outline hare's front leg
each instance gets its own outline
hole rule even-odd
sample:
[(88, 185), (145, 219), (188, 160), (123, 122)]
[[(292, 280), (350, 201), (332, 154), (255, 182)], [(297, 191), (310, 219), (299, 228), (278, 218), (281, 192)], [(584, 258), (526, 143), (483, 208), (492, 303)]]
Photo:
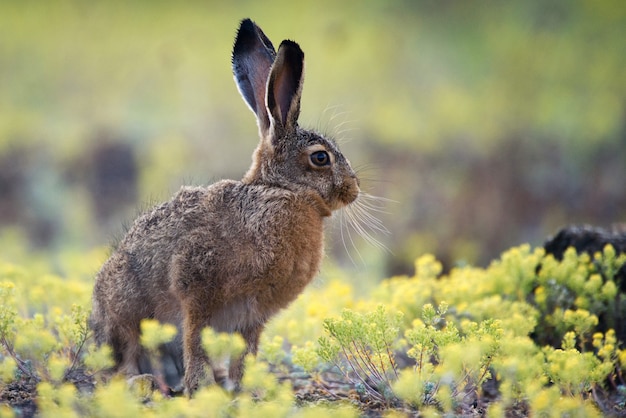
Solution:
[(205, 366), (208, 360), (201, 343), (201, 332), (207, 322), (206, 314), (194, 309), (193, 303), (185, 309), (185, 314), (183, 322), (183, 352), (184, 368), (185, 372), (184, 377), (184, 385), (185, 393), (190, 397), (197, 390), (199, 385), (205, 378)]
[(244, 372), (244, 364), (246, 355), (251, 354), (256, 355), (258, 348), (260, 336), (264, 328), (264, 324), (257, 324), (244, 329), (241, 333), (246, 343), (246, 349), (242, 355), (232, 359), (229, 369), (229, 379), (234, 384), (235, 390), (240, 390), (241, 386), (241, 382)]

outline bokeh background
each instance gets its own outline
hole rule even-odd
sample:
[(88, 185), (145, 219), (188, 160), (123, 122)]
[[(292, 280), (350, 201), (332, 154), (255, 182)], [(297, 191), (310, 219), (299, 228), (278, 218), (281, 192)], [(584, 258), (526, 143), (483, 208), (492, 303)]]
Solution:
[(385, 252), (357, 238), (343, 246), (338, 221), (329, 227), (329, 262), (386, 276), (411, 271), (414, 257), (431, 251), (449, 267), (461, 263), (484, 265), (508, 247), (525, 242), (538, 245), (568, 223), (588, 223), (605, 227), (626, 220), (626, 3), (621, 0), (488, 1), (416, 0), (392, 1), (133, 1), (7, 1), (0, 2), (0, 255), (10, 259), (14, 245), (53, 255), (67, 247), (81, 251), (114, 242), (141, 209), (166, 199), (183, 184), (206, 184), (221, 178), (241, 178), (257, 140), (254, 117), (238, 95), (230, 70), (230, 54), (236, 29), (241, 18), (252, 17), (276, 45), (285, 37), (298, 41), (307, 55), (301, 124), (334, 135), (359, 171), (367, 192), (390, 200), (379, 215), (390, 233), (375, 236), (389, 248)]

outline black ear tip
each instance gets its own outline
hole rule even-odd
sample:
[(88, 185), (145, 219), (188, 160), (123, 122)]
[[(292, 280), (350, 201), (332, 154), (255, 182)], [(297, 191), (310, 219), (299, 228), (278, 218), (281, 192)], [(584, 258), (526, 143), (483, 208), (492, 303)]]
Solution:
[(249, 32), (253, 33), (254, 31), (255, 24), (250, 18), (246, 18), (241, 20), (239, 28), (238, 33), (245, 32)]
[(298, 50), (301, 50), (300, 46), (294, 41), (287, 39), (285, 40), (283, 40), (280, 45), (281, 47), (290, 48)]
[(304, 54), (302, 50), (299, 45), (295, 42), (290, 40), (283, 40), (279, 46), (279, 50), (283, 50), (286, 57), (289, 57), (289, 59), (300, 60), (300, 61), (304, 60)]
[(257, 24), (247, 17), (241, 21), (236, 37), (233, 50), (233, 54), (241, 54), (250, 52), (260, 45), (264, 47), (267, 53), (273, 56), (275, 52), (274, 48), (270, 40), (266, 36)]
[(251, 45), (257, 37), (255, 28), (257, 27), (254, 22), (248, 18), (242, 20), (239, 27), (236, 37), (235, 43), (234, 50), (242, 50)]

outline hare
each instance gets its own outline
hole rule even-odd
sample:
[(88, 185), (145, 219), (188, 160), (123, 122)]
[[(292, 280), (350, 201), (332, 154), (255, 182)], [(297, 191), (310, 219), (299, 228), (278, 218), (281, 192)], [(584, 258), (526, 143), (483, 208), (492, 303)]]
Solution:
[(261, 332), (269, 319), (295, 299), (318, 272), (323, 254), (324, 221), (334, 211), (351, 204), (360, 194), (359, 181), (349, 162), (342, 154), (333, 140), (299, 126), (298, 120), (303, 82), (304, 54), (296, 42), (284, 40), (276, 52), (271, 42), (254, 22), (246, 18), (240, 24), (232, 55), (233, 72), (240, 94), (256, 116), (260, 141), (253, 155), (251, 166), (241, 181), (223, 180), (206, 187), (182, 187), (171, 200), (140, 216), (134, 223), (96, 276), (90, 324), (98, 344), (109, 344), (113, 350), (117, 371), (130, 375), (149, 371), (140, 344), (140, 321), (147, 317), (178, 326), (180, 338), (172, 343), (182, 354), (184, 392), (191, 395), (205, 378), (205, 364), (212, 366), (215, 381), (227, 387), (236, 387), (243, 377), (243, 356), (231, 360), (228, 371), (219, 369), (201, 348), (201, 329), (209, 326), (220, 332), (241, 333), (246, 343), (246, 353), (256, 354)]

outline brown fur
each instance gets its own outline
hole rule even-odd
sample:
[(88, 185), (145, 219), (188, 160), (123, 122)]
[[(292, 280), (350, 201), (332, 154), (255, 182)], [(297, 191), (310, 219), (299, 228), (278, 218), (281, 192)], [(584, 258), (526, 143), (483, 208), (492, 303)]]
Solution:
[[(204, 363), (212, 364), (200, 345), (200, 331), (208, 325), (221, 332), (239, 333), (245, 338), (248, 353), (256, 353), (260, 335), (267, 321), (296, 298), (317, 273), (323, 254), (323, 222), (331, 212), (353, 202), (359, 194), (358, 181), (354, 172), (333, 141), (297, 126), (303, 77), (303, 53), (295, 42), (283, 41), (277, 53), (258, 26), (246, 19), (241, 23), (233, 53), (233, 68), (240, 92), (256, 116), (261, 138), (249, 170), (241, 181), (224, 180), (204, 188), (183, 187), (172, 199), (138, 218), (96, 277), (91, 324), (98, 344), (110, 344), (114, 352), (118, 370), (130, 375), (148, 371), (139, 340), (140, 321), (146, 317), (178, 325), (180, 337), (172, 346), (182, 352), (185, 389), (190, 395), (204, 379)], [(229, 380), (237, 384), (243, 375), (243, 357), (232, 360), (227, 377), (215, 366), (214, 378), (225, 386)]]

